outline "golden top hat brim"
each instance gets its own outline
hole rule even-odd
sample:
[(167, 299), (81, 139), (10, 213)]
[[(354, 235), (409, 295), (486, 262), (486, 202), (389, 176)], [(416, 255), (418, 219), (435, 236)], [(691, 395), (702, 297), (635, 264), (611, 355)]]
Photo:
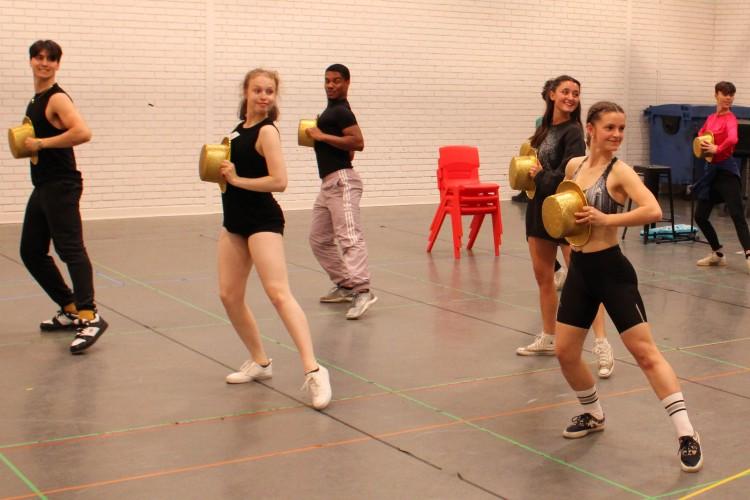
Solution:
[(207, 144), (202, 147), (200, 155), (199, 166), (199, 176), (202, 181), (218, 183), (222, 193), (226, 192), (226, 180), (221, 174), (220, 168), (222, 161), (231, 159), (231, 143), (229, 139), (225, 137), (220, 144)]
[(530, 170), (537, 162), (536, 152), (532, 148), (529, 155), (516, 156), (511, 159), (509, 167), (509, 183), (512, 189), (525, 191), (529, 198), (533, 198), (535, 194), (536, 186), (534, 179), (530, 175)]
[(299, 121), (298, 132), (298, 145), (303, 146), (310, 147), (314, 147), (314, 140), (306, 134), (306, 129), (317, 127), (317, 119), (303, 119)]
[(591, 224), (576, 224), (575, 213), (581, 211), (587, 204), (586, 196), (578, 184), (570, 180), (564, 180), (558, 187), (555, 194), (547, 197), (544, 201), (542, 207), (542, 217), (545, 230), (554, 238), (564, 238), (572, 245), (580, 247), (585, 245), (591, 236)]
[(25, 117), (23, 120), (22, 125), (15, 127), (8, 128), (8, 138), (9, 146), (12, 156), (17, 159), (22, 158), (31, 157), (34, 164), (36, 164), (37, 156), (27, 149), (24, 143), (27, 138), (36, 138), (33, 125), (29, 117)]
[(714, 134), (710, 131), (705, 131), (704, 133), (696, 137), (693, 141), (692, 148), (693, 146), (693, 153), (696, 158), (705, 158), (710, 162), (714, 156), (712, 155), (705, 154), (701, 147), (701, 143), (704, 141), (711, 144), (715, 144)]

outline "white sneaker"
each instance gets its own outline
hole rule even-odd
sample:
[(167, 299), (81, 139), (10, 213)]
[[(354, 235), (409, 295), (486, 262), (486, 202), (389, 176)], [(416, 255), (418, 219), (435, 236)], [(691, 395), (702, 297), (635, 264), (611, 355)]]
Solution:
[(308, 373), (301, 390), (308, 390), (311, 394), (313, 407), (318, 410), (322, 410), (328, 406), (332, 398), (332, 391), (330, 383), (329, 371), (323, 366), (319, 365), (318, 371)]
[(227, 375), (226, 382), (232, 384), (247, 383), (256, 380), (264, 380), (272, 378), (272, 360), (269, 358), (269, 364), (265, 367), (258, 364), (253, 361), (248, 360), (241, 366), (239, 371)]
[(699, 266), (726, 266), (727, 264), (725, 255), (720, 256), (713, 250), (710, 254), (703, 258), (698, 260), (696, 263)]
[(614, 364), (614, 360), (612, 348), (608, 341), (605, 339), (600, 340), (596, 339), (594, 345), (593, 354), (597, 356), (598, 364), (598, 374), (599, 378), (609, 378), (613, 372)]
[(551, 356), (555, 356), (554, 335), (549, 335), (542, 333), (535, 338), (534, 342), (526, 346), (517, 348), (516, 353), (517, 355), (528, 356), (538, 356), (542, 355)]
[(559, 270), (554, 273), (554, 282), (556, 290), (560, 291), (563, 287), (567, 276), (567, 270), (565, 267), (561, 267)]

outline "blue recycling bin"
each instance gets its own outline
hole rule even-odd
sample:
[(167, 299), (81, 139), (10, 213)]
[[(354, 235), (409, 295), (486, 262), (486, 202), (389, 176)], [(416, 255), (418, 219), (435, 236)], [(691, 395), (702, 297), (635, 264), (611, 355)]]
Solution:
[[(644, 111), (649, 124), (649, 156), (651, 165), (663, 165), (671, 167), (672, 182), (676, 185), (686, 185), (692, 183), (694, 174), (698, 177), (702, 174), (703, 160), (695, 158), (692, 151), (692, 143), (698, 132), (708, 116), (716, 111), (716, 105), (665, 104), (647, 107)], [(750, 120), (750, 107), (742, 106), (733, 106), (732, 111), (739, 120)]]

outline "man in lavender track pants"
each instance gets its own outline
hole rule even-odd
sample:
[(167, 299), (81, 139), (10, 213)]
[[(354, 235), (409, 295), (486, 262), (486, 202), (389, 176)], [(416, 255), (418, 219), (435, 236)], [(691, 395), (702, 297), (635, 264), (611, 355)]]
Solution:
[(363, 151), (364, 139), (347, 99), (350, 77), (349, 69), (341, 64), (333, 64), (326, 69), (324, 85), (329, 104), (318, 118), (316, 127), (307, 129), (305, 133), (315, 140), (314, 146), (321, 184), (321, 190), (314, 204), (309, 239), (313, 253), (335, 286), (319, 301), (327, 303), (352, 302), (346, 315), (347, 319), (358, 319), (378, 300), (370, 288), (370, 276), (367, 263), (367, 250), (361, 225), (359, 204), (362, 194), (362, 181), (351, 165), (355, 151)]

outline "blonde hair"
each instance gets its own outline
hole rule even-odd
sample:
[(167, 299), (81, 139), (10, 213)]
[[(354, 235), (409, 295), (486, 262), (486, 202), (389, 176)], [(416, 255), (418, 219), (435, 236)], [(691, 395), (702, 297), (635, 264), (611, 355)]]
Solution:
[[(254, 78), (261, 75), (266, 76), (274, 81), (276, 93), (278, 95), (280, 87), (280, 78), (277, 71), (269, 70), (262, 68), (256, 68), (249, 71), (245, 76), (241, 86), (242, 96), (239, 112), (239, 117), (241, 120), (245, 120), (247, 116), (247, 98), (245, 97), (250, 81)], [(273, 106), (268, 111), (268, 117), (275, 121), (278, 119), (280, 112), (276, 101)]]

